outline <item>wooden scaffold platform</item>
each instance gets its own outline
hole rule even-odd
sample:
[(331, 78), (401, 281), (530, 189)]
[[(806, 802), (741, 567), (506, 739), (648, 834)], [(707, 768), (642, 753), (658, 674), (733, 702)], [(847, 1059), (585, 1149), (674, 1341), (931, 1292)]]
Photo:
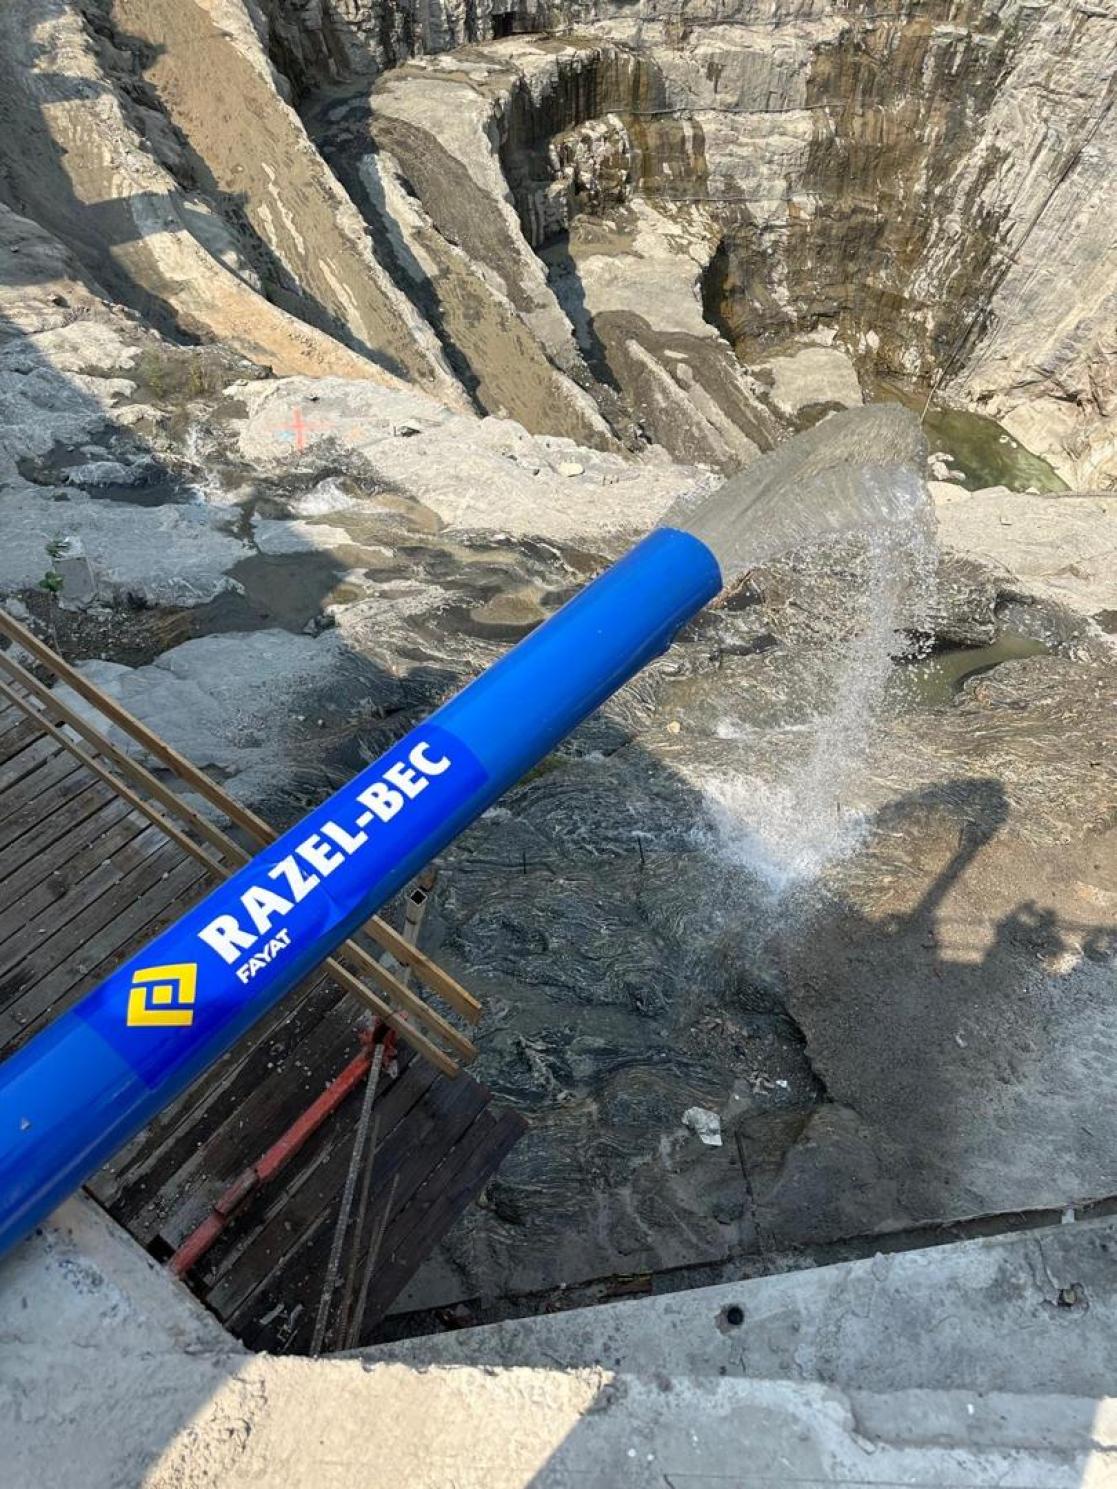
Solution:
[[(413, 890), (402, 932), (377, 917), (244, 1036), (237, 1045), (95, 1176), (86, 1188), (147, 1249), (184, 1279), (223, 1323), (253, 1348), (314, 1352), (368, 1341), (420, 1264), (490, 1178), (527, 1125), (518, 1113), (493, 1106), (490, 1092), (462, 1069), (477, 1053), (465, 1029), (481, 1016), (477, 1000), (415, 945), (428, 883)], [(275, 836), (274, 831), (12, 618), (0, 613), (0, 767), (0, 1060), (21, 1046)], [(225, 829), (190, 805), (182, 793), (200, 797), (229, 825)]]

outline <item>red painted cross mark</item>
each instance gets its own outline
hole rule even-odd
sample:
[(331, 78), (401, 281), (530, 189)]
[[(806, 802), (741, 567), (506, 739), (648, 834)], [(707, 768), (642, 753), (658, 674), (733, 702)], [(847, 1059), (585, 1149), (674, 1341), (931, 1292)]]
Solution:
[(325, 424), (305, 420), (301, 407), (297, 407), (292, 411), (291, 424), (275, 431), (276, 438), (292, 442), (296, 451), (305, 451), (308, 433), (326, 429), (332, 427), (332, 421)]
[(292, 430), (296, 450), (302, 450), (305, 446), (306, 426), (301, 409), (297, 408), (293, 411), (292, 420)]

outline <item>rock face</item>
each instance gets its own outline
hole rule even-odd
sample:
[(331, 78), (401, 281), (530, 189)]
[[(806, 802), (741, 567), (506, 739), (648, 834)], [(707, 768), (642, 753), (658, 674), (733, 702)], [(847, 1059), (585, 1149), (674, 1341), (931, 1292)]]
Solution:
[(701, 132), (706, 171), (701, 185), (724, 231), (710, 286), (711, 311), (745, 358), (789, 331), (830, 325), (869, 368), (930, 378), (1003, 417), (1079, 484), (1087, 484), (1112, 461), (1111, 382), (1114, 279), (1105, 191), (1117, 138), (1111, 81), (1117, 28), (1105, 8), (992, 0), (903, 5), (888, 14), (870, 0), (845, 6), (756, 0), (731, 7), (690, 7), (680, 23), (648, 7), (637, 22), (620, 4), (596, 31), (637, 45), (662, 70), (668, 103)]
[[(507, 11), (374, 0), (13, 0), (0, 17), (0, 591), (163, 733), (281, 821), (294, 818), (519, 639), (683, 496), (803, 430), (823, 449), (826, 417), (904, 374), (994, 412), (1078, 485), (1078, 493), (1023, 495), (974, 476), (936, 489), (943, 553), (933, 603), (889, 608), (891, 553), (851, 545), (765, 563), (446, 853), (428, 929), (433, 948), (482, 995), (480, 1075), (533, 1117), (532, 1132), (403, 1304), (419, 1313), (657, 1271), (759, 1267), (790, 1250), (1111, 1194), (1116, 1184), (1111, 1017), (1117, 793), (1110, 742), (1115, 691), (1109, 383), (1113, 264), (1105, 252), (1112, 19), (1097, 8), (972, 0), (877, 9), (786, 0), (665, 14), (654, 5)], [(704, 1145), (682, 1118), (693, 1108), (716, 1114), (723, 1146)], [(39, 586), (61, 542), (62, 599)], [(545, 19), (578, 35), (525, 36)], [(1018, 446), (983, 424), (1005, 463)]]
[(302, 88), (361, 76), (372, 77), (407, 60), (416, 53), (440, 52), (474, 42), (486, 41), (502, 29), (501, 17), (514, 11), (516, 6), (490, 0), (424, 0), (417, 6), (402, 6), (391, 0), (258, 0), (258, 10), (266, 19), (269, 40), (285, 73)]
[(2, 15), (4, 152), (2, 169), (8, 203), (69, 244), (86, 271), (164, 330), (212, 338), (261, 363), (285, 371), (342, 372), (359, 377), (383, 376), (376, 365), (260, 295), (243, 247), (212, 203), (181, 187), (158, 153), (172, 160), (178, 147), (162, 118), (132, 101), (110, 74), (115, 65), (127, 70), (131, 62), (109, 42), (107, 62), (102, 62), (98, 34), (75, 7), (20, 0)]
[[(20, 0), (5, 11), (7, 154), (0, 145), (8, 203), (69, 243), (88, 271), (165, 330), (221, 341), (277, 372), (405, 378), (452, 405), (513, 417), (531, 429), (598, 445), (659, 443), (677, 457), (730, 470), (803, 421), (805, 404), (771, 392), (769, 361), (785, 376), (804, 344), (850, 358), (866, 388), (898, 376), (995, 415), (1080, 490), (1106, 485), (1117, 464), (1111, 397), (1115, 284), (1105, 194), (1117, 145), (1112, 100), (1115, 18), (1067, 0), (935, 0), (886, 14), (866, 0), (835, 10), (813, 0), (748, 0), (666, 16), (649, 0), (635, 18), (628, 4), (507, 9), (427, 0), (416, 10), (388, 0), (155, 0)], [(523, 35), (545, 24), (572, 32), (565, 40)]]
[(1013, 493), (1000, 486), (969, 494), (957, 487), (939, 485), (935, 492), (936, 513), (942, 540), (948, 545), (978, 556), (992, 566), (1017, 576), (1030, 593), (1043, 594), (1103, 623), (1117, 608), (1117, 500), (1103, 496), (1087, 496), (1070, 493), (1047, 496)]
[[(406, 69), (380, 80), (370, 101), (328, 111), (317, 137), (343, 179), (371, 176), (390, 155), (442, 235), (463, 248), (476, 275), (508, 297), (545, 352), (594, 393), (601, 411), (624, 435), (662, 445), (677, 457), (732, 470), (777, 438), (782, 426), (702, 309), (701, 282), (717, 243), (717, 230), (704, 206), (663, 210), (656, 191), (672, 170), (690, 175), (701, 168), (684, 127), (661, 128), (654, 139), (636, 129), (644, 111), (664, 96), (657, 71), (626, 49), (610, 45), (543, 45), (529, 40), (473, 53), (459, 68)], [(465, 333), (455, 339), (480, 376), (492, 364), (494, 348)], [(434, 277), (431, 288), (440, 297), (443, 278)], [(528, 424), (549, 414), (528, 410)]]
[[(387, 275), (369, 246), (365, 223), (312, 146), (296, 113), (279, 98), (265, 53), (239, 0), (221, 0), (182, 6), (171, 0), (113, 0), (111, 15), (115, 38), (133, 48), (151, 99), (181, 143), (181, 171), (198, 179), (218, 202), (233, 200), (253, 267), (272, 285), (272, 297), (288, 311), (349, 345), (389, 371), (453, 402), (457, 391), (428, 327)], [(222, 64), (213, 66), (214, 47), (220, 48)]]

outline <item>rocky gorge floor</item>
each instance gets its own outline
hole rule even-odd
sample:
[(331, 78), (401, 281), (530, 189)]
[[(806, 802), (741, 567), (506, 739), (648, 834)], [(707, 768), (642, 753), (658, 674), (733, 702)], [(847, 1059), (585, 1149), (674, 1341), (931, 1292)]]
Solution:
[[(654, 78), (617, 44), (522, 40), (406, 63), (361, 90), (340, 76), (296, 114), (268, 71), (276, 64), (240, 4), (76, 6), (20, 0), (0, 22), (40, 59), (6, 95), (6, 116), (43, 142), (37, 179), (5, 156), (0, 230), (0, 595), (181, 750), (279, 823), (294, 819), (530, 630), (697, 483), (710, 487), (772, 445), (877, 391), (833, 325), (788, 326), (743, 362), (702, 304), (719, 233), (708, 208), (631, 190), (633, 127), (609, 123), (617, 105), (671, 111)], [(1093, 1202), (1116, 1193), (1111, 1001), (1117, 938), (1117, 779), (1114, 768), (1117, 499), (1105, 491), (1104, 409), (1073, 459), (1058, 437), (1034, 446), (1053, 463), (1002, 467), (1015, 490), (981, 481), (995, 452), (1029, 453), (997, 426), (981, 456), (936, 428), (932, 486), (943, 556), (915, 658), (875, 611), (863, 553), (836, 549), (761, 567), (460, 839), (441, 859), (428, 943), (485, 1003), (477, 1073), (533, 1122), (493, 1185), (400, 1302), (402, 1314), (534, 1306), (586, 1285), (719, 1267), (764, 1269), (847, 1241)], [(254, 176), (199, 86), (198, 27), (240, 47), (239, 75), (257, 117)], [(540, 138), (596, 202), (551, 232), (566, 196), (536, 189)], [(646, 153), (659, 177), (696, 160), (697, 128), (674, 117), (673, 134)], [(48, 138), (84, 210), (69, 217), (42, 194)], [(684, 1113), (716, 1113), (722, 1144), (705, 1145)], [(138, 30), (168, 26), (155, 57)], [(496, 109), (504, 134), (483, 154)], [(1089, 490), (1063, 489), (1085, 467)]]

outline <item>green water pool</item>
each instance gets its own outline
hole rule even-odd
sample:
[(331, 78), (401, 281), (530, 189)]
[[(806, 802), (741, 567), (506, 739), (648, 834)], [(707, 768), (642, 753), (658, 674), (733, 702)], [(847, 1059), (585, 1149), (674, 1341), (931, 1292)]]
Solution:
[[(1029, 451), (995, 421), (980, 414), (932, 405), (923, 422), (931, 452), (948, 454), (950, 466), (963, 474), (959, 483), (971, 491), (999, 485), (1021, 493), (1033, 489), (1040, 492), (1064, 491), (1069, 489), (1048, 462)], [(926, 392), (891, 380), (879, 379), (875, 394), (881, 401), (899, 401), (922, 415), (926, 400)]]
[(1050, 648), (1042, 641), (1007, 629), (993, 642), (985, 646), (952, 648), (933, 654), (922, 661), (898, 665), (889, 682), (888, 698), (892, 706), (899, 711), (922, 707), (934, 707), (949, 703), (967, 680), (991, 670), (1005, 662), (1022, 660), (1048, 652)]

